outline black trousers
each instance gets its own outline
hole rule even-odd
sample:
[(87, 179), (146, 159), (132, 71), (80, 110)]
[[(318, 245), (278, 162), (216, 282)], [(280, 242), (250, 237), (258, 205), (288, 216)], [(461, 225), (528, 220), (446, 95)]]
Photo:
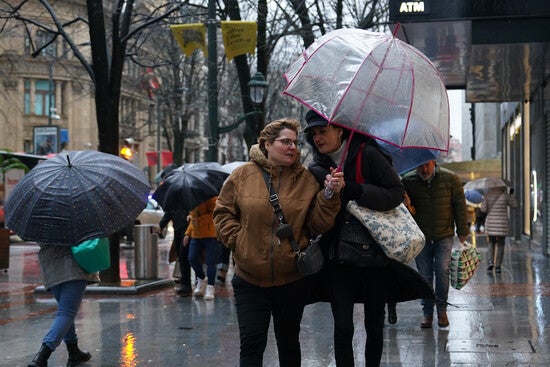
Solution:
[(279, 357), (279, 366), (284, 367), (299, 367), (301, 363), (301, 352), (299, 340), (300, 324), (305, 304), (303, 298), (308, 283), (301, 280), (281, 286), (263, 288), (251, 284), (234, 274), (232, 280), (240, 334), (240, 367), (261, 367), (263, 363), (263, 356), (267, 342), (267, 336), (271, 318), (272, 316)]
[(353, 343), (354, 327), (353, 312), (355, 303), (363, 303), (364, 313), (364, 326), (366, 331), (365, 360), (367, 367), (379, 366), (383, 349), (383, 334), (386, 298), (385, 292), (388, 267), (359, 268), (350, 266), (334, 266), (330, 280), (330, 299), (332, 312), (334, 320), (334, 343), (336, 363), (337, 367), (354, 367)]
[(178, 258), (180, 269), (181, 276), (180, 279), (180, 287), (188, 287), (192, 290), (191, 283), (191, 267), (188, 260), (189, 248), (188, 246), (183, 246), (183, 241), (185, 234), (186, 227), (182, 229), (174, 230), (173, 244), (174, 244)]

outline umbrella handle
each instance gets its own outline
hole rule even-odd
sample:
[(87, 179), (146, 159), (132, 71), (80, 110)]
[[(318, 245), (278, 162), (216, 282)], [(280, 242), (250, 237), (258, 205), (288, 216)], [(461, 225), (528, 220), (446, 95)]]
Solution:
[[(345, 159), (346, 159), (349, 148), (354, 132), (355, 131), (351, 130), (350, 136), (349, 136), (340, 161), (337, 167), (334, 172), (337, 172), (342, 171), (342, 167), (344, 166)], [(328, 199), (332, 198), (332, 197), (334, 193), (332, 189), (328, 187), (325, 187), (324, 192), (324, 197)]]
[(347, 158), (347, 154), (349, 150), (349, 147), (355, 131), (353, 130), (351, 130), (351, 132), (346, 143), (346, 145), (340, 161), (337, 167), (336, 171), (342, 171), (343, 165), (344, 167), (345, 159)]

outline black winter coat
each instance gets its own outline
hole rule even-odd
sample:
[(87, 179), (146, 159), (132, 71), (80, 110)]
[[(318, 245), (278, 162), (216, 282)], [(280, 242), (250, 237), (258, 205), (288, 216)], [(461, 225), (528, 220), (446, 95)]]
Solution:
[[(327, 283), (325, 277), (330, 276), (330, 269), (339, 265), (329, 259), (333, 257), (331, 252), (338, 240), (339, 228), (346, 215), (350, 215), (346, 210), (347, 203), (351, 200), (355, 200), (358, 204), (374, 210), (383, 211), (392, 209), (399, 205), (404, 199), (404, 191), (399, 176), (391, 164), (391, 158), (381, 151), (374, 139), (357, 134), (351, 141), (343, 169), (346, 185), (343, 191), (341, 209), (336, 219), (334, 227), (322, 236), (321, 245), (328, 260), (322, 272), (318, 274), (316, 281), (322, 285)], [(402, 302), (422, 298), (432, 298), (434, 294), (432, 286), (415, 270), (404, 264), (388, 258), (390, 278), (388, 282), (387, 302)], [(335, 168), (337, 166), (328, 155), (320, 153), (313, 143), (310, 135), (306, 137), (312, 147), (313, 153), (313, 161), (309, 166), (310, 170), (322, 186), (326, 176), (330, 171), (330, 167)], [(356, 161), (358, 154), (362, 154), (361, 159), (361, 173), (366, 183), (362, 184), (356, 183)], [(327, 294), (322, 290), (312, 288), (313, 292), (321, 292), (312, 296), (313, 301), (326, 300)], [(359, 297), (356, 302), (364, 302)]]

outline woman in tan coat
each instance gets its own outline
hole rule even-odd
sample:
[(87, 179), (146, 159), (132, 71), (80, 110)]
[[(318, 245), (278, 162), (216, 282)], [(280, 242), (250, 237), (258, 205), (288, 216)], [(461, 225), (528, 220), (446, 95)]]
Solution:
[(494, 269), (496, 273), (501, 273), (501, 266), (504, 254), (505, 242), (505, 238), (510, 234), (510, 230), (508, 212), (508, 207), (513, 208), (517, 207), (517, 201), (513, 193), (513, 188), (509, 195), (506, 191), (507, 187), (498, 187), (492, 189), (484, 195), (485, 198), (481, 205), (481, 211), (487, 213), (485, 221), (485, 234), (489, 237), (488, 260), (488, 272)]
[[(277, 236), (277, 230), (281, 227), (270, 202), (268, 185), (272, 185), (280, 203), (286, 221), (291, 227), (292, 234), (302, 249), (307, 245), (309, 236), (323, 233), (332, 227), (336, 215), (340, 208), (339, 193), (344, 184), (342, 173), (327, 175), (325, 185), (331, 185), (336, 194), (327, 199), (314, 176), (299, 162), (299, 150), (297, 144), (299, 122), (292, 119), (280, 119), (268, 124), (260, 133), (258, 145), (251, 146), (250, 161), (234, 170), (225, 183), (219, 195), (214, 213), (214, 219), (218, 240), (233, 251), (235, 267), (232, 281), (240, 333), (240, 366), (262, 366), (263, 356), (267, 341), (267, 335), (272, 316), (279, 357), (279, 364), (283, 367), (299, 367), (301, 363), (299, 336), (301, 318), (306, 301), (305, 297), (310, 283), (297, 272), (294, 252), (291, 247), (287, 236)], [(262, 171), (267, 172), (269, 178), (267, 184)]]

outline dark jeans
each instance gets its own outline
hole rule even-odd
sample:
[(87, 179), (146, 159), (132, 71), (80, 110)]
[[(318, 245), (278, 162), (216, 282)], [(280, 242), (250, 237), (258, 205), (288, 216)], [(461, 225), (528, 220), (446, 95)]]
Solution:
[(180, 287), (189, 287), (191, 290), (191, 267), (188, 260), (189, 250), (189, 246), (183, 246), (183, 240), (185, 233), (186, 228), (174, 230), (174, 234), (173, 241), (176, 251), (180, 268), (181, 277), (180, 278)]
[(444, 239), (426, 241), (425, 246), (415, 260), (418, 271), (432, 286), (435, 282), (435, 299), (422, 299), (421, 302), (424, 316), (429, 317), (433, 316), (434, 303), (435, 303), (437, 312), (446, 312), (450, 280), (449, 279), (449, 270), (451, 258), (451, 254), (453, 245), (453, 237), (442, 238)]
[(226, 270), (226, 272), (229, 268), (230, 256), (231, 250), (220, 242), (218, 242), (218, 253), (219, 253), (217, 261), (217, 269), (220, 270)]
[(204, 238), (199, 239), (195, 238), (190, 238), (189, 245), (189, 263), (193, 269), (197, 278), (201, 280), (205, 278), (203, 267), (201, 260), (201, 255), (203, 250), (205, 251), (207, 267), (207, 271), (208, 285), (214, 285), (216, 276), (216, 251), (217, 243), (216, 238), (212, 237)]
[(263, 357), (267, 342), (267, 336), (272, 316), (279, 357), (279, 366), (284, 367), (299, 367), (301, 363), (301, 352), (299, 339), (300, 325), (305, 304), (303, 298), (308, 283), (300, 280), (279, 287), (259, 287), (251, 284), (234, 274), (232, 280), (240, 334), (240, 367), (262, 367)]
[(353, 343), (354, 327), (353, 312), (355, 303), (364, 303), (364, 326), (366, 331), (365, 360), (367, 367), (379, 366), (383, 349), (383, 334), (386, 298), (385, 293), (388, 268), (384, 267), (362, 268), (347, 266), (338, 266), (334, 268), (330, 282), (330, 290), (331, 307), (334, 320), (334, 343), (336, 366), (341, 367), (354, 367)]

